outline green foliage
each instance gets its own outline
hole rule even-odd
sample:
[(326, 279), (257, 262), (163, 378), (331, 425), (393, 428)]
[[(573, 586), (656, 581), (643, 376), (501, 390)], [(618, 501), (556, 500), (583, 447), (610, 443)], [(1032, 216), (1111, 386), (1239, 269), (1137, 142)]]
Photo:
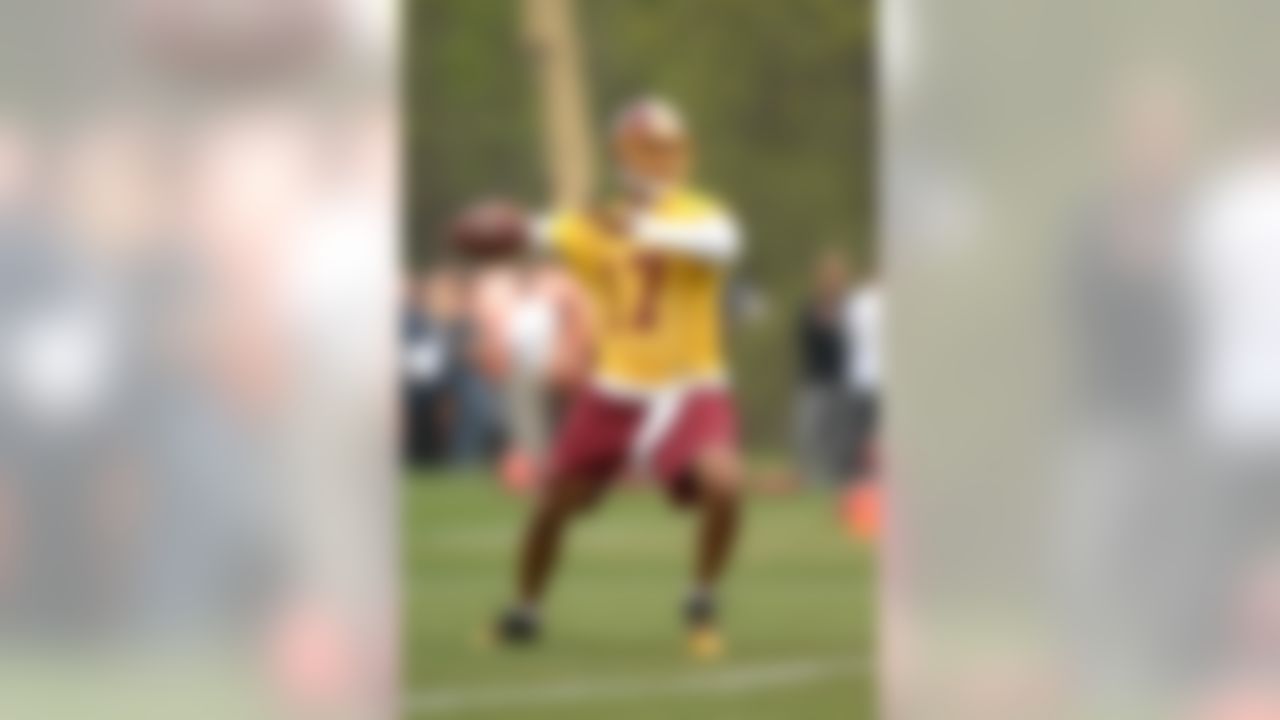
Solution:
[(476, 197), (495, 194), (537, 198), (542, 192), (535, 89), (521, 37), (519, 6), (514, 0), (413, 0), (407, 11), (406, 91), (408, 167), (406, 200), (410, 241), (407, 248), (410, 262), (420, 264), (438, 256), (440, 229), (459, 206)]
[[(615, 105), (642, 92), (669, 96), (684, 109), (698, 137), (702, 184), (731, 203), (741, 215), (748, 233), (747, 277), (766, 293), (774, 310), (766, 319), (735, 334), (736, 367), (750, 439), (757, 444), (779, 445), (788, 403), (793, 315), (809, 282), (811, 260), (823, 247), (842, 246), (860, 264), (870, 260), (873, 195), (873, 20), (870, 0), (579, 0), (578, 14), (585, 47), (594, 118), (602, 132)], [(533, 73), (521, 54), (516, 0), (416, 0), (410, 13), (411, 195), (415, 257), (430, 257), (431, 232), (461, 199), (486, 192), (509, 191), (536, 198), (544, 172), (539, 168)]]

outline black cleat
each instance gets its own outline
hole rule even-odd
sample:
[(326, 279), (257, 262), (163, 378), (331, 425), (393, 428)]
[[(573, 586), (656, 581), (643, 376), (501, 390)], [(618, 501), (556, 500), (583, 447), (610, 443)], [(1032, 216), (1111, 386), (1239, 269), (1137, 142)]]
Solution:
[(686, 600), (683, 611), (686, 624), (690, 630), (715, 626), (717, 616), (717, 606), (713, 596), (706, 594), (693, 594)]
[(498, 619), (495, 625), (494, 634), (496, 642), (502, 645), (515, 647), (532, 645), (537, 642), (540, 636), (540, 622), (534, 613), (518, 608), (513, 608), (503, 613)]
[(683, 612), (687, 630), (687, 644), (690, 655), (696, 660), (703, 662), (712, 662), (721, 658), (725, 651), (725, 643), (717, 627), (717, 606), (712, 596), (705, 594), (695, 594), (686, 601)]

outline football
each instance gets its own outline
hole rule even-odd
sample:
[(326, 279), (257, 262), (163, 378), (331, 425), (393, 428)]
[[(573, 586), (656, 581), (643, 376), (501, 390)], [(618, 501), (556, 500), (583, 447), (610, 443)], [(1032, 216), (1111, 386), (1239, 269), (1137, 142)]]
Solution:
[(455, 219), (449, 232), (449, 241), (454, 251), (468, 257), (479, 259), (495, 259), (509, 256), (524, 249), (529, 239), (529, 215), (525, 209), (512, 201), (501, 199), (488, 199), (473, 204), (464, 209)]

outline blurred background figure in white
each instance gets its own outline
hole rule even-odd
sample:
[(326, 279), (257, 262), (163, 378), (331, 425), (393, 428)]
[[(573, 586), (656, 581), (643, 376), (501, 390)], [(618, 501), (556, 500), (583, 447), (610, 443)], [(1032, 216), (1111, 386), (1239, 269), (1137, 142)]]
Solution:
[(1211, 688), (1208, 718), (1275, 717), (1280, 713), (1280, 700), (1275, 691), (1274, 670), (1280, 660), (1280, 603), (1276, 591), (1276, 558), (1280, 556), (1280, 371), (1280, 185), (1280, 126), (1273, 97), (1252, 108), (1248, 124), (1254, 129), (1211, 173), (1195, 203), (1190, 248), (1189, 278), (1195, 345), (1192, 367), (1194, 422), (1199, 435), (1194, 524), (1189, 527), (1185, 569), (1196, 581), (1183, 651), (1198, 661), (1193, 667)]
[(514, 296), (505, 334), (505, 349), (508, 360), (504, 387), (511, 450), (538, 463), (545, 453), (550, 429), (550, 381), (556, 342), (561, 334), (561, 312), (547, 282), (547, 277), (531, 266), (516, 270), (513, 286)]
[(1058, 490), (1060, 609), (1070, 620), (1061, 627), (1074, 672), (1088, 690), (1109, 696), (1140, 684), (1148, 692), (1154, 682), (1169, 682), (1171, 654), (1158, 638), (1167, 637), (1188, 594), (1169, 561), (1188, 508), (1187, 388), (1188, 322), (1184, 284), (1188, 197), (1194, 181), (1193, 138), (1186, 91), (1170, 74), (1146, 70), (1119, 84), (1098, 113), (1108, 151), (1104, 173), (1068, 223), (1055, 293), (1063, 335), (1063, 469)]
[(847, 372), (849, 345), (844, 315), (849, 296), (849, 283), (847, 263), (842, 253), (836, 250), (826, 250), (815, 262), (812, 274), (812, 293), (800, 311), (796, 324), (797, 377), (793, 411), (793, 444), (799, 469), (806, 481), (822, 485), (829, 485), (844, 481), (850, 468), (852, 425), (845, 378)]
[(850, 437), (852, 449), (851, 471), (855, 479), (861, 479), (876, 471), (876, 441), (878, 434), (882, 391), (885, 379), (885, 301), (877, 274), (871, 269), (861, 280), (848, 298), (843, 314), (846, 342), (846, 384), (852, 415), (852, 424)]

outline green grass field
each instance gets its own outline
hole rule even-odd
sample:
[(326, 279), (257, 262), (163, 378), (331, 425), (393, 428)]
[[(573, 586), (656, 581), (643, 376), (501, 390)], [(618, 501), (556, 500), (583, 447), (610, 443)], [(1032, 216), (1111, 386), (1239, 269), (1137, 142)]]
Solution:
[(501, 494), (479, 477), (413, 477), (406, 487), (404, 523), (405, 548), (406, 716), (410, 718), (596, 719), (851, 720), (873, 717), (872, 627), (872, 552), (842, 534), (830, 497), (819, 493), (751, 498), (743, 543), (724, 594), (729, 653), (717, 663), (696, 663), (686, 657), (677, 610), (687, 582), (692, 519), (671, 509), (657, 492), (622, 491), (575, 528), (546, 612), (546, 637), (538, 647), (513, 651), (482, 649), (477, 637), (509, 594), (511, 552), (525, 510), (524, 501)]

